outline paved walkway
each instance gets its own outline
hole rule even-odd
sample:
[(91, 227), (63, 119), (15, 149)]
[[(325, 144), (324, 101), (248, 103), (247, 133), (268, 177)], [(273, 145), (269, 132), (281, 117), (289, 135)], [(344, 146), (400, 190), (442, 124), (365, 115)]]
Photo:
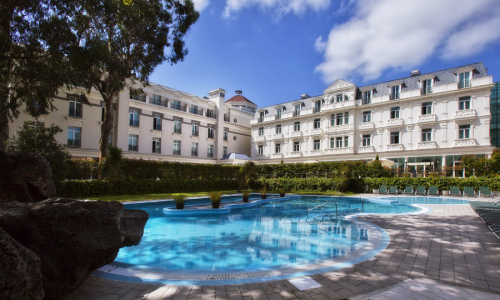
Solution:
[[(450, 299), (449, 289), (466, 288), (469, 294), (478, 299), (485, 293), (492, 297), (498, 297), (500, 292), (500, 242), (468, 205), (424, 205), (434, 210), (430, 213), (417, 215), (387, 216), (382, 215), (364, 216), (358, 218), (375, 224), (385, 229), (392, 240), (387, 248), (372, 259), (341, 270), (311, 276), (321, 287), (301, 291), (287, 280), (248, 284), (219, 286), (173, 286), (123, 282), (90, 277), (84, 284), (65, 299), (85, 300), (100, 299), (201, 299), (346, 299), (413, 299)], [(412, 297), (402, 294), (412, 278), (419, 281), (419, 286), (423, 292)], [(396, 287), (401, 292), (396, 295), (387, 292)], [(426, 291), (434, 291), (431, 298)], [(444, 292), (439, 296), (439, 289)]]

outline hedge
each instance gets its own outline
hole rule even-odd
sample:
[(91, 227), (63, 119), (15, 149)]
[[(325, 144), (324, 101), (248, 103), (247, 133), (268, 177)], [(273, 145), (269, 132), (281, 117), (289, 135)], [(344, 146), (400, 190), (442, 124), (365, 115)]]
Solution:
[(255, 184), (259, 185), (254, 188), (259, 188), (265, 185), (268, 190), (278, 191), (283, 188), (288, 192), (309, 191), (317, 191), (321, 192), (332, 191), (339, 191), (364, 192), (364, 183), (363, 179), (357, 179), (336, 177), (338, 178), (270, 178), (272, 179), (261, 178)]
[(106, 180), (76, 180), (60, 182), (56, 183), (57, 192), (59, 197), (84, 198), (95, 196), (112, 195), (128, 195), (151, 194), (189, 192), (216, 191), (236, 189), (236, 182), (232, 180), (220, 180), (216, 179), (208, 180), (192, 180), (188, 179), (168, 180), (137, 179), (123, 179), (121, 180), (108, 181)]
[(395, 178), (364, 178), (365, 184), (369, 185), (371, 189), (377, 189), (382, 185), (390, 186), (395, 185), (400, 189), (403, 189), (407, 186), (413, 186), (415, 189), (419, 186), (424, 186), (428, 188), (430, 186), (438, 186), (438, 190), (449, 190), (451, 186), (458, 186), (462, 189), (466, 186), (473, 186), (477, 191), (480, 186), (488, 186), (491, 190), (496, 191), (500, 190), (500, 177), (492, 178), (487, 178), (481, 177), (477, 178), (473, 177), (466, 178), (448, 177), (425, 177), (427, 178), (419, 177), (415, 178), (397, 177)]

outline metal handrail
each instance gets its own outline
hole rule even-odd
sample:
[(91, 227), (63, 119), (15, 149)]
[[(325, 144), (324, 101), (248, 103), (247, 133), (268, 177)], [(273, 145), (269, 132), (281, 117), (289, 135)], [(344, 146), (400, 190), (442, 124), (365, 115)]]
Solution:
[[(317, 208), (327, 204), (331, 202), (327, 202), (325, 203), (324, 203), (308, 210), (306, 212), (306, 217), (309, 217), (308, 214), (309, 211)], [(337, 203), (335, 200), (336, 208), (336, 216), (337, 214)]]

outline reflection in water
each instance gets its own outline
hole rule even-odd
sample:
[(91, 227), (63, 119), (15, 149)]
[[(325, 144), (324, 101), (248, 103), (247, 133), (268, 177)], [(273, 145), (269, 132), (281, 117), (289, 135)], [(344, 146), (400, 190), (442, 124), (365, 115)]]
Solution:
[[(233, 209), (230, 214), (217, 215), (181, 216), (177, 217), (167, 216), (156, 213), (152, 215), (146, 226), (144, 236), (140, 246), (121, 248), (116, 261), (138, 265), (169, 269), (212, 270), (245, 269), (273, 267), (287, 267), (314, 262), (318, 260), (335, 258), (349, 253), (357, 249), (369, 240), (370, 233), (367, 229), (334, 217), (341, 211), (352, 211), (377, 212), (381, 207), (392, 212), (404, 212), (417, 211), (412, 206), (400, 205), (398, 209), (388, 205), (373, 203), (358, 203), (348, 200), (329, 203), (308, 213), (309, 217), (306, 217), (306, 211), (328, 201), (331, 202), (332, 197), (304, 197), (298, 199), (267, 203), (244, 209)], [(156, 207), (149, 205), (146, 210), (158, 211)], [(155, 204), (162, 206), (161, 202)]]

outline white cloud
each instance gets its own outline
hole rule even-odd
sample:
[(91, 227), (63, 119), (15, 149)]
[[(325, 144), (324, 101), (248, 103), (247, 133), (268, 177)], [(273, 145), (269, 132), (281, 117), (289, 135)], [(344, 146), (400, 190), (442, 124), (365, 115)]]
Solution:
[(301, 14), (306, 10), (310, 8), (316, 11), (327, 8), (332, 0), (226, 0), (226, 4), (224, 14), (225, 17), (228, 17), (232, 15), (232, 13), (237, 12), (244, 8), (252, 7), (256, 6), (262, 9), (276, 9), (279, 15), (288, 13), (293, 12), (296, 14)]
[(500, 37), (500, 20), (496, 18), (500, 11), (497, 0), (480, 0), (468, 1), (446, 0), (359, 0), (356, 5), (355, 14), (350, 20), (333, 28), (325, 41), (321, 36), (315, 42), (315, 49), (324, 53), (324, 62), (316, 67), (316, 71), (322, 73), (324, 81), (328, 83), (340, 78), (348, 79), (359, 76), (365, 79), (376, 79), (386, 69), (406, 70), (417, 67), (432, 55), (437, 55), (448, 60), (469, 55), (482, 50), (484, 46)]
[(196, 10), (200, 12), (208, 6), (209, 2), (209, 0), (192, 0), (194, 4)]

